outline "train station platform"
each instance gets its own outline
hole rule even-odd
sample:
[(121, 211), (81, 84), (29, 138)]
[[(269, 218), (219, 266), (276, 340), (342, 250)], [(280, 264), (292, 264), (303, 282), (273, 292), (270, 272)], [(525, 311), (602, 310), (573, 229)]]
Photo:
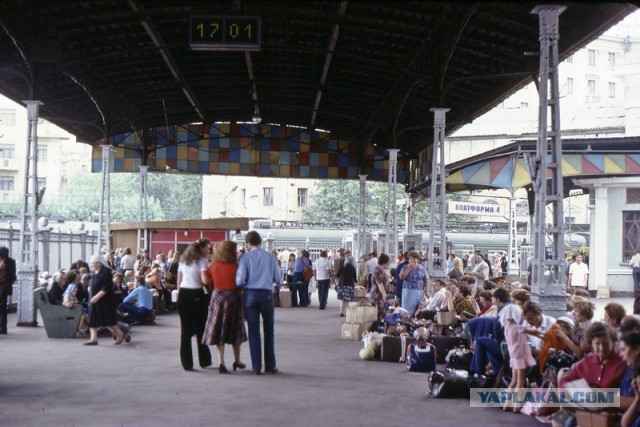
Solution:
[[(534, 418), (504, 412), (495, 408), (470, 408), (467, 399), (426, 399), (426, 374), (408, 373), (402, 364), (360, 360), (358, 354), (362, 343), (339, 339), (342, 319), (338, 315), (336, 294), (332, 290), (327, 311), (318, 310), (316, 293), (309, 308), (276, 308), (276, 356), (280, 374), (255, 376), (251, 373), (248, 346), (242, 345), (242, 358), (249, 369), (226, 375), (219, 375), (214, 354), (214, 367), (187, 372), (182, 370), (179, 360), (179, 319), (176, 313), (158, 316), (156, 326), (134, 326), (131, 343), (115, 347), (111, 338), (100, 338), (99, 346), (82, 346), (84, 339), (48, 339), (42, 325), (35, 328), (15, 327), (16, 314), (9, 315), (9, 334), (0, 338), (0, 425), (9, 426), (298, 426), (399, 426), (532, 426), (541, 424)], [(602, 317), (604, 303), (612, 300), (597, 300), (596, 317)], [(226, 348), (227, 367), (233, 362), (231, 348)], [(632, 300), (615, 299), (630, 310)]]

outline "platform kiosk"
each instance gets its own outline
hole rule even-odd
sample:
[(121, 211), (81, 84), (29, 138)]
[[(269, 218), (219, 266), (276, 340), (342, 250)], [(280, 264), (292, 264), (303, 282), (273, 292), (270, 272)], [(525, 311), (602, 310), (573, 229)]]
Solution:
[[(358, 260), (363, 254), (359, 253), (359, 235), (358, 231), (348, 231), (345, 235), (344, 241), (344, 245), (345, 249), (352, 251), (353, 256)], [(372, 236), (370, 232), (364, 232), (364, 253), (369, 253), (372, 245)]]
[(422, 247), (422, 234), (418, 233), (400, 233), (399, 240), (401, 245), (399, 249), (402, 249), (405, 253), (412, 250), (415, 251), (421, 251)]

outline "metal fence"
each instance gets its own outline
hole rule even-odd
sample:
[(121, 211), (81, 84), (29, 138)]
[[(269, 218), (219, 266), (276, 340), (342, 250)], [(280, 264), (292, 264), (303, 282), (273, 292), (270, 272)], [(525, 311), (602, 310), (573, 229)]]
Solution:
[[(62, 268), (68, 269), (73, 262), (81, 259), (87, 261), (91, 255), (99, 252), (97, 235), (93, 232), (84, 230), (71, 230), (63, 231), (59, 229), (43, 228), (38, 231), (38, 268), (39, 272), (48, 271), (56, 271)], [(20, 259), (20, 230), (12, 228), (0, 229), (0, 246), (5, 246), (9, 249), (11, 258), (15, 258), (19, 269)]]

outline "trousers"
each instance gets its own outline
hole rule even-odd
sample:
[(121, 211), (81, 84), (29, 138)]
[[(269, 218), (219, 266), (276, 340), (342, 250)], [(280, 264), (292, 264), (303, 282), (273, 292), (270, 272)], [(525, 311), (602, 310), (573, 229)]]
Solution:
[(258, 371), (262, 369), (262, 357), (261, 352), (262, 346), (260, 328), (260, 318), (262, 317), (264, 341), (264, 362), (266, 372), (276, 367), (276, 361), (274, 343), (274, 312), (273, 293), (269, 290), (245, 288), (244, 305), (245, 315), (248, 326), (248, 338), (253, 370)]
[(418, 308), (420, 303), (425, 295), (423, 290), (410, 289), (406, 288), (402, 290), (402, 301), (401, 306), (408, 311), (411, 317), (413, 317)]
[(329, 279), (325, 280), (317, 280), (318, 287), (319, 309), (323, 311), (326, 307), (328, 302), (328, 297), (330, 286), (330, 280)]
[(180, 354), (181, 363), (184, 369), (189, 370), (193, 368), (193, 357), (192, 352), (191, 337), (195, 334), (197, 338), (197, 345), (199, 364), (202, 367), (206, 367), (212, 364), (210, 351), (208, 346), (202, 343), (208, 311), (208, 306), (209, 300), (205, 294), (203, 289), (196, 289), (180, 288), (178, 298), (178, 312), (181, 323)]

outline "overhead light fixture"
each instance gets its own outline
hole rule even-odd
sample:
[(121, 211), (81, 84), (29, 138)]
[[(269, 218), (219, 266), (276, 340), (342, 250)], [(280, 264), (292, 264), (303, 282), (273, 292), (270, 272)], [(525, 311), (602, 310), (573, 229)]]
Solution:
[(254, 112), (252, 118), (253, 123), (257, 124), (261, 122), (262, 120), (262, 118), (261, 118), (258, 106), (256, 105), (254, 109)]

